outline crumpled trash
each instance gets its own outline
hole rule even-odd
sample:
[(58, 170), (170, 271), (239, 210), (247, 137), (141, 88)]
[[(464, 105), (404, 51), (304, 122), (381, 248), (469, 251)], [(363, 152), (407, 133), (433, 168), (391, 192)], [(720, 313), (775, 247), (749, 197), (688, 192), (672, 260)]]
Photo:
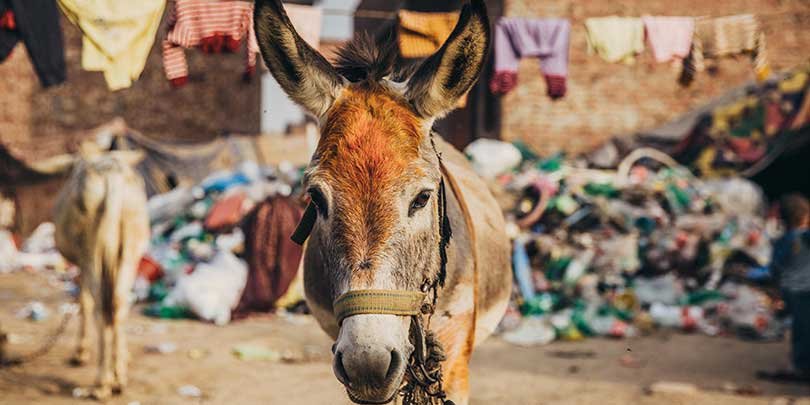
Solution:
[(246, 193), (238, 192), (227, 196), (214, 203), (207, 215), (204, 224), (206, 229), (211, 231), (224, 230), (230, 230), (237, 226), (239, 222), (247, 211), (246, 208)]
[(726, 307), (726, 311), (722, 316), (730, 325), (733, 330), (741, 337), (749, 339), (762, 340), (773, 340), (781, 337), (784, 330), (783, 324), (775, 319), (772, 307), (772, 299), (762, 292), (757, 290), (750, 286), (730, 282), (720, 286), (720, 291), (731, 298)]
[(21, 251), (27, 253), (44, 253), (55, 250), (55, 225), (50, 222), (44, 222), (38, 226), (23, 244)]
[(499, 175), (509, 171), (517, 167), (522, 162), (522, 156), (520, 150), (511, 143), (485, 138), (480, 138), (469, 144), (463, 151), (471, 161), (473, 168), (477, 174), (486, 179), (493, 179)]
[(224, 325), (230, 322), (231, 316), (231, 311), (238, 303), (247, 280), (247, 267), (244, 262), (229, 252), (218, 252), (210, 262), (198, 264), (191, 274), (179, 278), (175, 287), (165, 299), (163, 304), (189, 308), (195, 315), (204, 320), (211, 321), (218, 325)]
[(194, 201), (194, 196), (189, 187), (178, 187), (168, 192), (153, 196), (147, 201), (147, 207), (151, 223), (155, 224), (164, 222), (179, 215), (187, 209)]
[(515, 345), (528, 347), (548, 344), (555, 340), (556, 334), (554, 327), (550, 322), (548, 318), (543, 316), (532, 316), (523, 318), (520, 324), (517, 328), (506, 332), (502, 334), (502, 338), (506, 341)]
[(176, 343), (170, 342), (161, 342), (161, 343), (145, 345), (144, 350), (146, 353), (159, 354), (170, 354), (176, 352), (178, 347)]
[(749, 180), (738, 177), (730, 177), (732, 178), (712, 179), (702, 182), (699, 186), (704, 193), (711, 195), (713, 200), (722, 207), (724, 212), (737, 216), (758, 216), (762, 215), (765, 209), (765, 198), (761, 188)]
[(28, 319), (34, 321), (41, 321), (45, 320), (50, 316), (50, 312), (46, 306), (42, 302), (38, 301), (32, 301), (27, 304), (16, 313), (16, 317), (20, 319)]
[(241, 360), (251, 360), (272, 361), (274, 362), (282, 360), (282, 353), (267, 347), (249, 344), (241, 344), (233, 347), (232, 352), (234, 356)]
[(672, 273), (656, 277), (639, 277), (633, 280), (633, 290), (639, 302), (643, 304), (652, 304), (656, 303), (660, 304), (675, 305), (679, 302), (684, 294), (683, 285)]
[(177, 391), (180, 396), (191, 398), (200, 398), (203, 394), (201, 389), (193, 385), (184, 385), (179, 387)]
[(670, 394), (693, 395), (699, 393), (699, 389), (695, 384), (672, 381), (658, 381), (648, 386), (645, 390), (649, 394)]

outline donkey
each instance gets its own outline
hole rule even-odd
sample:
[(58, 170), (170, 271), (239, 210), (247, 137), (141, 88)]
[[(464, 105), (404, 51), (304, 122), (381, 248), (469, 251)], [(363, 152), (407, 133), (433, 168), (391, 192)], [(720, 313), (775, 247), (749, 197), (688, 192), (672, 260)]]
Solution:
[(490, 26), (483, 0), (475, 0), (464, 6), (455, 29), (442, 47), (410, 72), (395, 70), (396, 42), (386, 37), (377, 43), (363, 36), (341, 48), (334, 66), (301, 39), (288, 18), (279, 0), (256, 0), (254, 22), (263, 60), (286, 93), (319, 121), (322, 136), (302, 181), (311, 201), (296, 237), (310, 236), (305, 248), (304, 275), (307, 303), (320, 325), (334, 340), (333, 371), (353, 402), (379, 404), (392, 402), (404, 385), (413, 380), (412, 355), (424, 354), (425, 339), (419, 339), (419, 321), (445, 350), (441, 367), (446, 398), (460, 405), (469, 403), (469, 362), (473, 348), (493, 332), (506, 309), (511, 287), (510, 248), (501, 211), (483, 181), (476, 176), (464, 157), (430, 130), (435, 120), (448, 113), (479, 78), (490, 43)]
[(80, 267), (79, 284), (80, 292), (81, 322), (77, 349), (70, 362), (82, 366), (88, 359), (90, 319), (95, 314), (98, 331), (98, 374), (96, 386), (91, 395), (98, 399), (105, 399), (113, 393), (122, 391), (128, 381), (126, 373), (128, 357), (124, 327), (129, 308), (129, 295), (136, 276), (137, 266), (148, 245), (149, 235), (149, 220), (146, 208), (146, 196), (143, 181), (131, 167), (141, 156), (134, 152), (112, 152), (92, 157), (84, 157), (77, 162), (57, 202), (55, 216), (55, 240), (58, 249), (66, 259)]

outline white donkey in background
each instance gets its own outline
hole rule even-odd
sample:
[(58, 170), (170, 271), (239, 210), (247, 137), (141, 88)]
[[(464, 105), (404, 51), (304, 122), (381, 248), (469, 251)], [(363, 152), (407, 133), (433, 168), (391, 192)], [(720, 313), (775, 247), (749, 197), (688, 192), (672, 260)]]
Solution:
[(95, 313), (99, 334), (99, 369), (97, 382), (92, 394), (96, 399), (104, 399), (124, 388), (127, 381), (126, 371), (128, 359), (124, 327), (129, 308), (129, 294), (133, 285), (139, 261), (148, 246), (149, 236), (149, 220), (146, 205), (147, 201), (142, 178), (131, 168), (142, 156), (133, 152), (109, 152), (85, 156), (76, 163), (72, 173), (59, 198), (56, 208), (56, 245), (65, 258), (80, 267), (81, 273), (79, 278), (81, 315), (78, 347), (72, 359), (74, 364), (81, 365), (88, 360), (90, 317)]

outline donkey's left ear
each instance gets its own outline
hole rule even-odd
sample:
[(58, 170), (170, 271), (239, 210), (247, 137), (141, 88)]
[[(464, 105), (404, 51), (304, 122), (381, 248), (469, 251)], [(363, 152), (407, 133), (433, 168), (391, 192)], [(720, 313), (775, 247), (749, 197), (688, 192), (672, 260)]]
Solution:
[(425, 118), (433, 118), (440, 117), (452, 110), (457, 104), (458, 100), (471, 88), (478, 78), (484, 64), (490, 43), (490, 27), (484, 0), (471, 0), (462, 10), (457, 25), (443, 46), (434, 54), (425, 60), (410, 79), (406, 96), (420, 115)]

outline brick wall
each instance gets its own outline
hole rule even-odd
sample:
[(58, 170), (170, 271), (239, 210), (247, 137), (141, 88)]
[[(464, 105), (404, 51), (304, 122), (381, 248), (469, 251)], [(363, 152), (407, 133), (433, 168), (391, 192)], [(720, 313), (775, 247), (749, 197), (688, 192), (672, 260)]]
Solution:
[(776, 71), (790, 68), (810, 58), (810, 2), (798, 0), (626, 0), (619, 2), (584, 0), (539, 1), (535, 0), (506, 0), (505, 15), (524, 17), (563, 17), (571, 19), (572, 27), (568, 93), (564, 100), (552, 101), (545, 96), (545, 86), (536, 60), (521, 61), (518, 87), (503, 98), (503, 138), (524, 140), (538, 150), (547, 153), (562, 149), (574, 153), (584, 151), (615, 135), (629, 134), (636, 130), (654, 127), (734, 87), (754, 78), (748, 57), (721, 60), (716, 74), (702, 73), (690, 87), (682, 88), (676, 82), (679, 71), (666, 64), (653, 64), (649, 50), (645, 51), (633, 66), (606, 63), (597, 56), (587, 55), (584, 18), (613, 15), (628, 16), (661, 15), (720, 16), (739, 13), (758, 13), (766, 35), (771, 64)]
[(198, 51), (186, 51), (191, 75), (189, 84), (180, 89), (172, 89), (164, 75), (159, 43), (166, 33), (166, 26), (161, 27), (142, 76), (131, 88), (115, 92), (108, 90), (101, 73), (83, 71), (80, 64), (81, 52), (81, 33), (64, 18), (62, 24), (65, 40), (68, 81), (63, 85), (48, 89), (41, 89), (22, 45), (16, 48), (11, 58), (0, 65), (0, 143), (10, 147), (20, 158), (29, 159), (51, 155), (71, 149), (74, 135), (104, 123), (117, 116), (123, 117), (128, 125), (153, 138), (182, 141), (211, 139), (222, 131), (257, 133), (259, 129), (260, 99), (259, 77), (245, 84), (241, 77), (244, 67), (244, 53), (221, 55), (204, 55)]

